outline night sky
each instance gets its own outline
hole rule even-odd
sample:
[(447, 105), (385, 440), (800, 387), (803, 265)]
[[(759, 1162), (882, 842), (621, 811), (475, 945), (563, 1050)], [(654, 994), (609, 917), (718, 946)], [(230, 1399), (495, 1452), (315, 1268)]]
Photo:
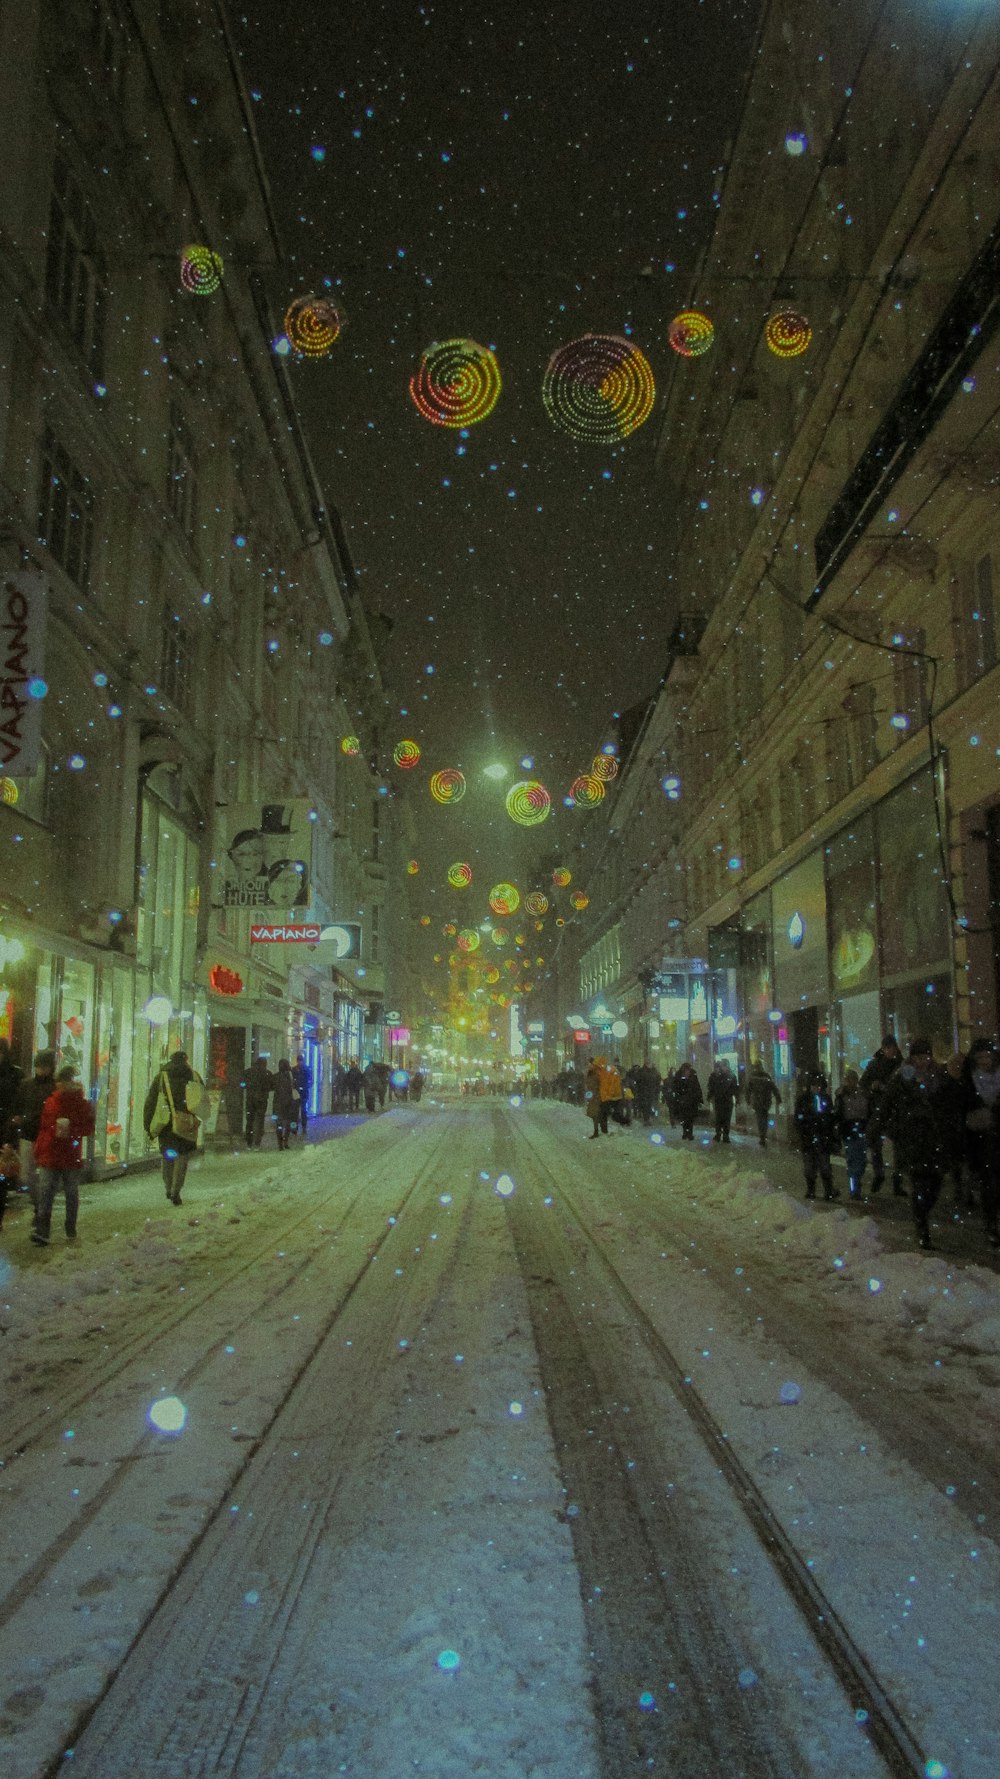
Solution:
[[(239, 40), (287, 260), (288, 296), (325, 290), (343, 304), (349, 323), (327, 359), (291, 364), (297, 401), (328, 498), (339, 507), (366, 603), (394, 623), (386, 666), (404, 736), (424, 750), (411, 782), (435, 878), (446, 854), (503, 877), (529, 871), (526, 857), (568, 844), (587, 815), (561, 807), (569, 784), (613, 733), (614, 715), (654, 689), (663, 667), (671, 621), (662, 519), (665, 490), (652, 469), (660, 412), (616, 446), (578, 442), (555, 429), (541, 401), (542, 377), (551, 351), (589, 331), (630, 336), (664, 384), (669, 367), (668, 322), (687, 303), (699, 250), (707, 237), (726, 143), (735, 131), (757, 11), (751, 0), (670, 0), (615, 9), (576, 0), (561, 6), (384, 3), (299, 9), (259, 0), (240, 19)], [(497, 407), (465, 436), (422, 419), (408, 396), (408, 381), (431, 342), (463, 336), (495, 349), (504, 383)], [(554, 813), (528, 835), (503, 813), (504, 784), (482, 777), (494, 760), (549, 787)], [(470, 787), (460, 809), (439, 810), (427, 794), (425, 767), (461, 766)]]

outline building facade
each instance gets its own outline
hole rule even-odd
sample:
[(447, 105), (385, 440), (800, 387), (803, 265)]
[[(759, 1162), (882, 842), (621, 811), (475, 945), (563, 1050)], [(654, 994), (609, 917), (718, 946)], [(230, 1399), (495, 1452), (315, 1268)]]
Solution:
[[(308, 1056), (319, 1110), (334, 1057), (380, 1051), (383, 1007), (394, 992), (395, 815), (378, 759), (386, 702), (374, 636), (335, 510), (328, 505), (297, 423), (288, 364), (274, 348), (293, 289), (285, 270), (245, 94), (221, 10), (207, 14), (192, 0), (117, 5), (117, 0), (32, 0), (0, 15), (0, 527), (4, 660), (0, 827), (0, 1028), (22, 1066), (44, 1045), (76, 1065), (97, 1108), (94, 1166), (111, 1169), (148, 1153), (140, 1116), (146, 1085), (164, 1054), (182, 1044), (213, 1089), (213, 1125), (221, 1141), (241, 1128), (241, 1080), (253, 1054)], [(251, 939), (252, 931), (336, 926), (350, 939)]]
[(697, 277), (676, 304), (711, 325), (680, 333), (661, 416), (657, 470), (674, 531), (664, 593), (678, 619), (666, 674), (628, 748), (604, 846), (591, 862), (587, 922), (561, 960), (562, 995), (589, 1016), (596, 993), (630, 1025), (626, 1053), (648, 1049), (663, 1069), (689, 1056), (703, 1069), (720, 1053), (741, 1067), (759, 1055), (780, 1081), (819, 1061), (835, 1078), (873, 1053), (883, 1031), (929, 1035), (942, 1056), (998, 1026), (1000, 991), (1000, 628), (994, 586), (1000, 564), (1000, 318), (995, 295), (1000, 259), (1000, 30), (994, 9), (773, 3), (765, 6), (737, 138), (715, 196), (717, 219)]

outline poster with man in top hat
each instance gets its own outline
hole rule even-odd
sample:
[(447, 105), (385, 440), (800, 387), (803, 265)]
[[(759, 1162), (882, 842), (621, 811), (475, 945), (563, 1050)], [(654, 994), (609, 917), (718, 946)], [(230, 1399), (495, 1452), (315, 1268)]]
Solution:
[(287, 913), (309, 905), (312, 832), (308, 801), (298, 800), (281, 804), (231, 804), (226, 813), (226, 848), (222, 865), (221, 906), (238, 908), (269, 908)]

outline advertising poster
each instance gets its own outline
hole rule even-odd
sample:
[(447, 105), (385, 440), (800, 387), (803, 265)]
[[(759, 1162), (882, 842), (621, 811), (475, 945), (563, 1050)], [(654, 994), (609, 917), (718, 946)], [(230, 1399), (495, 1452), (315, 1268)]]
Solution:
[(230, 805), (226, 812), (225, 851), (219, 867), (222, 878), (220, 902), (224, 907), (274, 910), (283, 914), (308, 907), (310, 896), (310, 875), (313, 825), (309, 818), (310, 803), (303, 799), (282, 803)]
[(12, 779), (32, 777), (40, 762), (42, 698), (30, 695), (29, 686), (42, 685), (48, 584), (40, 573), (29, 571), (2, 575), (0, 599), (0, 772)]

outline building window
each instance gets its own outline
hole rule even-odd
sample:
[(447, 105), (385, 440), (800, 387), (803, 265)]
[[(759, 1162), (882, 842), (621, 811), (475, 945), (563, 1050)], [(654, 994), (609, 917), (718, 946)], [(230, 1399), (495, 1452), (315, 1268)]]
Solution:
[(193, 438), (178, 404), (173, 401), (170, 406), (166, 490), (166, 504), (190, 542), (194, 543), (197, 519), (197, 471)]
[(46, 426), (42, 443), (42, 460), (38, 512), (38, 538), (77, 586), (84, 591), (89, 586), (93, 535), (94, 498), (86, 478), (56, 439), (51, 429)]
[(987, 554), (980, 558), (973, 569), (960, 572), (952, 586), (952, 613), (958, 690), (963, 690), (993, 668), (997, 662), (997, 639), (991, 555)]
[(187, 708), (191, 691), (192, 647), (190, 631), (176, 612), (168, 604), (163, 607), (160, 636), (159, 687), (163, 694), (178, 708)]
[(848, 719), (848, 747), (852, 783), (856, 784), (864, 780), (875, 768), (878, 762), (876, 738), (875, 689), (871, 684), (861, 683), (851, 687), (842, 704)]
[(370, 858), (373, 862), (377, 862), (380, 855), (381, 825), (381, 803), (379, 797), (372, 798), (371, 810)]
[(899, 651), (893, 664), (893, 698), (894, 708), (891, 717), (894, 731), (901, 742), (909, 732), (924, 726), (927, 720), (926, 661), (923, 657), (925, 638), (922, 629), (906, 633), (897, 632), (893, 639), (894, 645)]
[(64, 155), (57, 152), (53, 176), (53, 189), (50, 207), (45, 284), (47, 302), (66, 327), (92, 375), (99, 378), (103, 364), (103, 334), (106, 285), (103, 263), (97, 251), (96, 227), (90, 206)]

